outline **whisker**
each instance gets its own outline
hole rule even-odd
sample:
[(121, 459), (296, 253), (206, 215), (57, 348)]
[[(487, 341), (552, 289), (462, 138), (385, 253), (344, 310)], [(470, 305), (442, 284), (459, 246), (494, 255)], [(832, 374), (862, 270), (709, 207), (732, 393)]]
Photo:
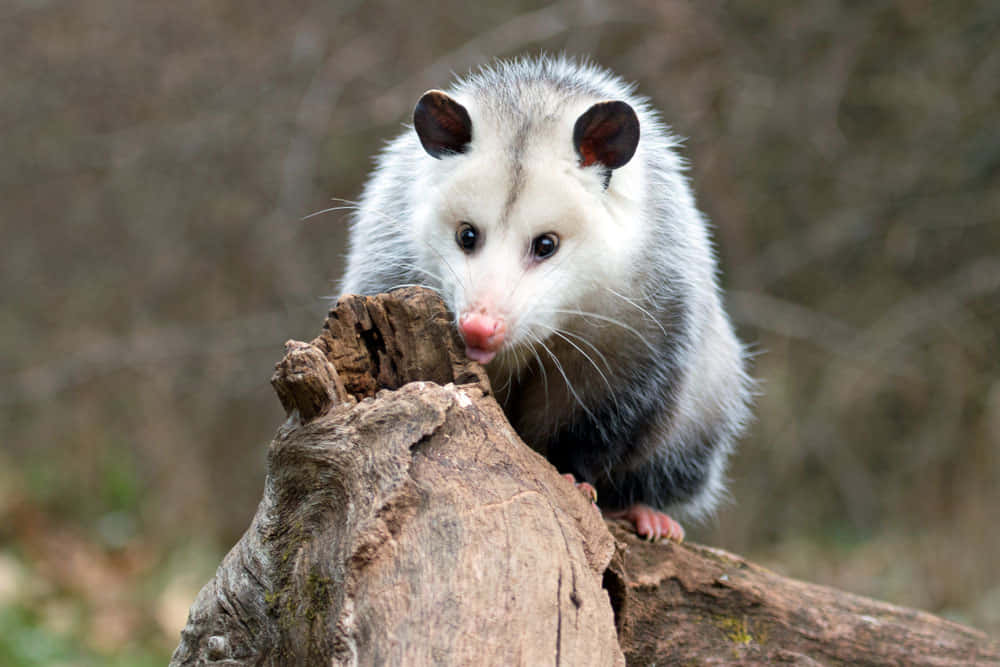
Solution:
[(564, 379), (568, 390), (582, 410), (592, 419), (596, 421), (596, 417), (588, 407), (583, 402), (572, 383), (569, 379), (561, 363), (545, 342), (538, 338), (538, 342), (542, 348), (549, 356), (552, 360), (556, 369)]
[(415, 264), (407, 262), (400, 265), (401, 268), (412, 270), (421, 273), (434, 280), (439, 285), (443, 283), (441, 276)]
[(338, 211), (349, 210), (357, 210), (356, 206), (334, 206), (311, 213), (300, 218), (300, 221), (304, 221), (309, 219), (326, 213)]
[[(543, 388), (546, 400), (546, 410), (548, 406), (548, 388), (547, 371), (541, 358), (534, 344), (526, 346), (537, 363), (542, 376)], [(540, 344), (542, 341), (535, 333), (528, 332), (529, 337), (531, 338), (533, 343)]]
[(544, 327), (549, 329), (552, 333), (565, 341), (584, 356), (597, 372), (603, 381), (609, 391), (609, 395), (614, 396), (614, 390), (610, 382), (605, 374), (593, 359), (582, 349), (577, 345), (568, 337), (558, 330), (550, 327)]
[(575, 339), (588, 346), (601, 360), (604, 364), (605, 368), (610, 372), (612, 368), (606, 357), (599, 348), (582, 335), (565, 329), (552, 328), (552, 331), (571, 336)]
[[(395, 233), (398, 229), (400, 225), (400, 219), (385, 212), (374, 208), (369, 208), (367, 212), (379, 217), (379, 218), (393, 226), (392, 228), (382, 233), (384, 234)], [(362, 206), (360, 202), (351, 202), (347, 200), (338, 200), (348, 204), (344, 209), (351, 209), (360, 212)]]
[[(344, 206), (335, 206), (311, 213), (299, 219), (304, 221), (308, 219), (325, 213), (344, 210), (353, 211), (357, 212), (361, 210), (362, 202), (336, 197), (331, 197), (330, 201), (337, 202)], [(376, 214), (391, 220), (388, 216), (376, 210), (371, 211)]]
[(648, 349), (655, 352), (656, 348), (647, 340), (645, 336), (633, 327), (624, 322), (614, 318), (596, 313), (574, 309), (549, 309), (543, 312), (576, 315), (587, 318), (592, 318), (601, 321), (616, 325), (633, 334), (646, 345)]
[(344, 204), (356, 206), (360, 206), (361, 202), (360, 201), (350, 200), (345, 198), (337, 197), (331, 197), (330, 200)]
[(496, 389), (496, 393), (504, 394), (504, 397), (502, 407), (505, 408), (507, 407), (507, 403), (510, 397), (510, 393), (503, 393), (511, 386), (512, 376), (512, 371), (508, 370), (507, 377), (503, 385)]
[(617, 292), (609, 287), (605, 286), (605, 289), (624, 301), (634, 307), (647, 317), (651, 321), (658, 326), (662, 333), (667, 337), (667, 332), (660, 321), (656, 318), (647, 310), (631, 299)]
[(385, 290), (386, 292), (398, 289), (410, 287), (419, 287), (423, 288), (428, 289), (436, 293), (440, 296), (442, 293), (439, 289), (429, 285), (421, 283), (400, 283), (394, 285), (390, 287)]
[[(541, 358), (534, 345), (529, 345), (528, 348), (538, 364), (541, 375), (543, 386), (543, 391), (545, 410), (547, 415), (549, 411), (549, 395), (547, 373)], [(537, 335), (529, 331), (527, 335), (536, 343), (541, 344), (541, 341)]]
[[(463, 285), (463, 283), (455, 270), (443, 255), (428, 241), (424, 241), (424, 244), (441, 260), (444, 265), (454, 277), (458, 285)], [(440, 284), (444, 284), (442, 279), (439, 275), (437, 278)]]
[(521, 372), (524, 365), (524, 361), (521, 357), (521, 350), (518, 348), (513, 348), (513, 354), (515, 359), (514, 374), (516, 382), (521, 383)]

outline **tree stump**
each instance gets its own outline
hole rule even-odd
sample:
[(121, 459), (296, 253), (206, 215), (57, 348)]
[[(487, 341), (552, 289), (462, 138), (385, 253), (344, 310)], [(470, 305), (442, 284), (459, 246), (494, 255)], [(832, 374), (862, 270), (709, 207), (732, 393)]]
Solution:
[(412, 288), (374, 297), (345, 296), (331, 312), (321, 335), (310, 343), (290, 341), (271, 381), (288, 415), (269, 447), (264, 494), (251, 525), (195, 600), (171, 665), (475, 665), (768, 664), (1000, 664), (1000, 647), (981, 633), (932, 616), (781, 577), (726, 552), (690, 545), (644, 543), (620, 524), (610, 522), (542, 457), (523, 444), (507, 422), (481, 366), (467, 359), (444, 304), (430, 291)]

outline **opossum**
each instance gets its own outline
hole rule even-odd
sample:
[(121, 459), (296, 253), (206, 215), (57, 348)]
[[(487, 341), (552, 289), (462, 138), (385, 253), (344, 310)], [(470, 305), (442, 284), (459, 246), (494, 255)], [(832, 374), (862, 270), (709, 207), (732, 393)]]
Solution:
[(450, 309), (471, 358), (485, 364), (496, 393), (517, 433), (565, 474), (596, 488), (598, 504), (607, 513), (628, 518), (642, 537), (683, 539), (683, 528), (666, 513), (695, 521), (711, 514), (724, 492), (726, 462), (748, 419), (751, 382), (746, 371), (746, 355), (723, 308), (706, 220), (696, 207), (673, 136), (650, 105), (619, 77), (587, 61), (545, 56), (498, 62), (460, 79), (446, 92), (431, 89), (415, 105), (412, 126), (384, 149), (354, 211), (341, 293), (373, 294), (410, 284), (436, 289)]

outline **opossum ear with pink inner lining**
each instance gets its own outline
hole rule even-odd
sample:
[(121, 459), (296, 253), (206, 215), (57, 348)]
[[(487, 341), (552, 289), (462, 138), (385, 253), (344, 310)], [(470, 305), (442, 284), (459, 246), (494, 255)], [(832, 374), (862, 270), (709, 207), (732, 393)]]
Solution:
[(573, 134), (573, 145), (580, 159), (580, 167), (586, 167), (596, 164), (606, 167), (605, 188), (610, 177), (610, 171), (626, 165), (634, 155), (639, 139), (639, 121), (631, 106), (621, 101), (609, 101), (595, 104), (580, 116), (575, 123)]
[(413, 113), (414, 126), (422, 145), (428, 154), (438, 159), (446, 156), (465, 152), (472, 137), (472, 126), (470, 117), (466, 109), (450, 96), (440, 90), (430, 90), (421, 97), (416, 106)]

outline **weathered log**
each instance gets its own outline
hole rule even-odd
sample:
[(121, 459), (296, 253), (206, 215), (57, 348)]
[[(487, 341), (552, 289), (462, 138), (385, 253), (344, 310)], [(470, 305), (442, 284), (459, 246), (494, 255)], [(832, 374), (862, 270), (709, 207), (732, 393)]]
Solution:
[(271, 381), (289, 416), (269, 447), (264, 495), (252, 524), (196, 599), (171, 664), (587, 665), (705, 663), (878, 664), (1000, 664), (1000, 647), (982, 634), (932, 616), (781, 577), (725, 552), (691, 545), (647, 544), (601, 514), (549, 464), (519, 441), (493, 397), (483, 368), (465, 358), (447, 312), (434, 294), (410, 288), (377, 297), (345, 297), (331, 313), (321, 335), (309, 344), (291, 342)]
[(604, 580), (616, 607), (619, 639), (628, 664), (781, 664), (814, 665), (967, 665), (1000, 664), (1000, 646), (980, 632), (924, 612), (908, 609), (829, 588), (786, 578), (725, 551), (697, 545), (645, 542), (618, 522), (608, 524), (619, 548)]

